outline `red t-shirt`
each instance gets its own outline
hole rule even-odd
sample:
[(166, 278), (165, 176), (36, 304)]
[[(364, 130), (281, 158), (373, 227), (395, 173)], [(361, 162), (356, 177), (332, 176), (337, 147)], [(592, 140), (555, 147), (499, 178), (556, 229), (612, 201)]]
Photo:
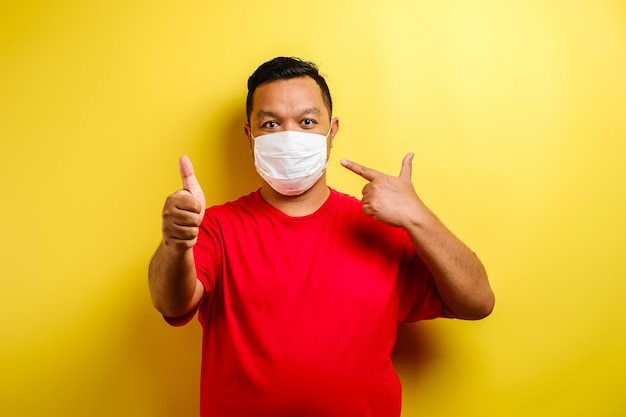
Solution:
[[(391, 360), (398, 322), (442, 317), (442, 305), (429, 272), (415, 251), (404, 230), (386, 225), (362, 213), (360, 201), (331, 189), (330, 197), (315, 213), (302, 217), (289, 217), (266, 203), (258, 191), (226, 204), (207, 209), (194, 252), (197, 274), (207, 290), (199, 306), (199, 319), (203, 327), (201, 383), (201, 416), (297, 416), (301, 417), (400, 416), (401, 386)], [(173, 324), (183, 324), (189, 317), (169, 321)]]

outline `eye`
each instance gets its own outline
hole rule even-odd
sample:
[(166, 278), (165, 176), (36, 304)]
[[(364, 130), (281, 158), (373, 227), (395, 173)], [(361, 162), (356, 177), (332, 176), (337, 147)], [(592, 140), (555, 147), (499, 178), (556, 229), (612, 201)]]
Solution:
[(279, 126), (277, 122), (275, 121), (269, 121), (263, 124), (264, 129), (265, 128), (267, 128), (271, 129), (275, 128)]
[(301, 121), (301, 124), (306, 127), (313, 127), (313, 126), (318, 123), (313, 119), (305, 119)]

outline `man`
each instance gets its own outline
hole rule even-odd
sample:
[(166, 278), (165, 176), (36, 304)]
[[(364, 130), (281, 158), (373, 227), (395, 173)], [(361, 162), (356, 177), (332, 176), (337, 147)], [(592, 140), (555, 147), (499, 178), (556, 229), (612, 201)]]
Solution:
[(163, 239), (150, 265), (149, 282), (154, 305), (171, 325), (184, 325), (197, 313), (203, 328), (201, 384), (201, 416), (400, 416), (401, 388), (391, 360), (398, 322), (447, 317), (478, 320), (491, 313), (495, 298), (480, 260), (435, 217), (417, 195), (411, 182), (412, 153), (404, 157), (399, 176), (390, 176), (344, 159), (341, 165), (368, 180), (361, 201), (327, 187), (325, 165), (340, 123), (332, 114), (332, 101), (328, 87), (315, 65), (299, 59), (280, 57), (262, 64), (248, 80), (247, 123), (244, 128), (253, 152), (255, 165), (264, 182), (260, 189), (233, 202), (205, 209), (205, 198), (188, 157), (180, 158), (180, 170), (184, 188), (168, 197), (163, 208)]

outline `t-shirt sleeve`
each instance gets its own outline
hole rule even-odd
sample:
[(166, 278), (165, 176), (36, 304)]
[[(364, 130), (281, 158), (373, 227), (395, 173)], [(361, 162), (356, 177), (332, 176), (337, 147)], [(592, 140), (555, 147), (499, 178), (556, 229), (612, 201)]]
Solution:
[(412, 322), (437, 318), (442, 317), (446, 317), (443, 311), (443, 303), (436, 288), (432, 275), (420, 257), (413, 249), (412, 245), (409, 245), (401, 269), (402, 291), (400, 297), (399, 322)]
[(205, 294), (210, 293), (214, 288), (221, 260), (220, 233), (219, 225), (216, 219), (207, 211), (199, 229), (198, 241), (193, 249), (196, 272), (197, 277), (203, 285), (205, 289)]

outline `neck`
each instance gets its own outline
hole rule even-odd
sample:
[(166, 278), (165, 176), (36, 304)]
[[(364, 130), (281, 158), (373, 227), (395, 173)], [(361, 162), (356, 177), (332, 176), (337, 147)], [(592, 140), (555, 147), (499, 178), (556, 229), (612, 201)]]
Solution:
[(265, 182), (261, 188), (261, 195), (264, 200), (273, 207), (291, 217), (300, 217), (312, 214), (320, 208), (326, 201), (330, 194), (330, 191), (326, 183), (325, 173), (311, 188), (302, 194), (295, 196), (286, 196), (278, 193), (274, 190)]

